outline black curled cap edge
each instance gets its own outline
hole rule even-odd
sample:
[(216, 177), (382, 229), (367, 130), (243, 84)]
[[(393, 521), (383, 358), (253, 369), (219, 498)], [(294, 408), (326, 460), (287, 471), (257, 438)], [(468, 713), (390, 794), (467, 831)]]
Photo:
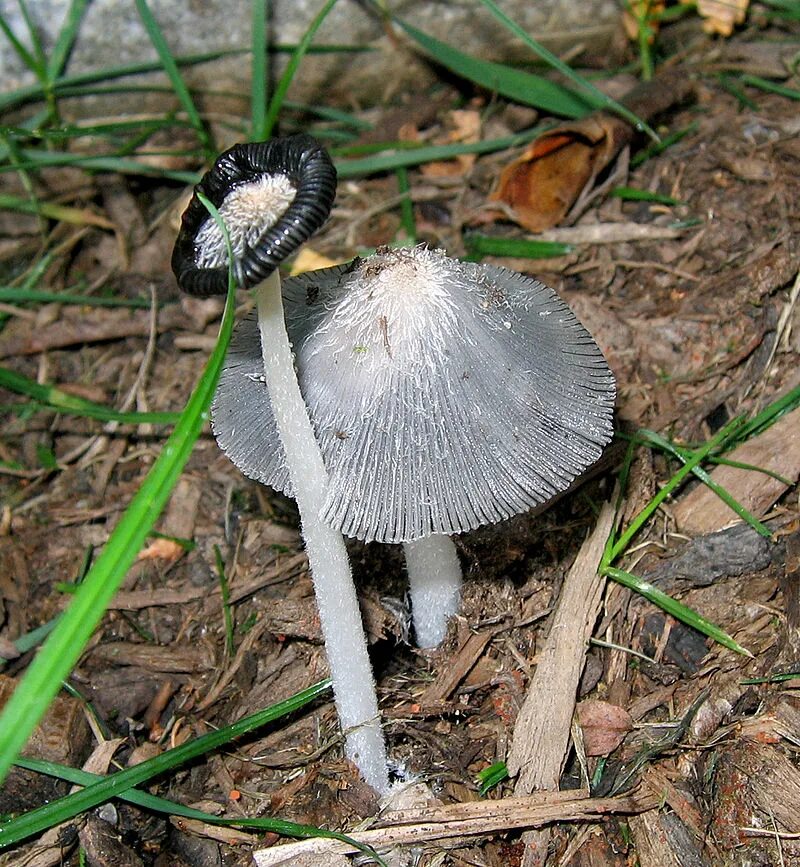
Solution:
[(256, 143), (237, 144), (223, 153), (195, 187), (194, 193), (184, 213), (170, 263), (180, 289), (189, 294), (200, 297), (227, 293), (228, 271), (227, 267), (197, 268), (196, 236), (201, 227), (211, 216), (196, 194), (203, 193), (218, 209), (235, 186), (257, 180), (265, 174), (284, 174), (296, 189), (296, 194), (288, 208), (276, 223), (264, 231), (254, 246), (246, 248), (244, 254), (234, 262), (234, 273), (237, 286), (251, 288), (259, 283), (324, 224), (330, 212), (336, 193), (336, 170), (326, 150), (311, 135), (300, 134)]

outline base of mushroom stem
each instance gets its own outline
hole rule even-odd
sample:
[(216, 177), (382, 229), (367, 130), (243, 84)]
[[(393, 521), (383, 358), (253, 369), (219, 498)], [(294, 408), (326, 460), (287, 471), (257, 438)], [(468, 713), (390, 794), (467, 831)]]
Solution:
[(449, 619), (459, 611), (461, 599), (462, 571), (456, 548), (451, 538), (445, 535), (435, 535), (403, 544), (409, 580), (413, 626), (418, 646), (425, 648), (435, 647), (443, 641), (446, 635)]

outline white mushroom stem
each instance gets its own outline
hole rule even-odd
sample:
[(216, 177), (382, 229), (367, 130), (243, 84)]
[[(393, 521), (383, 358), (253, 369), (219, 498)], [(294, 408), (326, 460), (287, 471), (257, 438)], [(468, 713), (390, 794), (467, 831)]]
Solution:
[(279, 274), (275, 271), (255, 288), (265, 376), (279, 433), (284, 447), (288, 470), (300, 516), (304, 541), (314, 585), (339, 720), (345, 735), (345, 753), (358, 767), (366, 781), (382, 795), (389, 789), (385, 744), (379, 717), (375, 687), (367, 651), (367, 644), (343, 536), (323, 523), (319, 517), (326, 496), (328, 477), (295, 373), (293, 351), (286, 332)]
[(456, 548), (451, 538), (446, 535), (434, 535), (403, 544), (409, 580), (413, 623), (417, 644), (423, 648), (434, 648), (445, 638), (449, 619), (459, 610), (461, 595), (462, 573)]

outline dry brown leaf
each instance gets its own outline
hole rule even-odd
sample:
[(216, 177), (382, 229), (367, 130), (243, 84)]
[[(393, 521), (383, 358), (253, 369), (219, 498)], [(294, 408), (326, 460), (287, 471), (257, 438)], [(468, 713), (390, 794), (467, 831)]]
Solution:
[(303, 248), (296, 257), (291, 268), (290, 275), (295, 276), (307, 272), (331, 267), (341, 262), (331, 259), (317, 252), (311, 248)]
[[(436, 144), (474, 143), (480, 140), (481, 122), (479, 112), (473, 109), (462, 109), (449, 112), (447, 118), (448, 132), (443, 136), (438, 137), (433, 141)], [(476, 159), (476, 154), (462, 154), (453, 159), (430, 162), (421, 166), (421, 171), (423, 175), (430, 178), (437, 177), (457, 177), (463, 175), (472, 168)]]
[(629, 713), (624, 709), (616, 705), (603, 701), (587, 699), (579, 703), (576, 708), (578, 721), (583, 733), (585, 751), (588, 756), (605, 756), (614, 751), (633, 728), (633, 722)]
[(146, 548), (139, 553), (137, 560), (163, 559), (169, 562), (175, 561), (181, 557), (185, 551), (184, 547), (171, 539), (157, 538)]
[(740, 25), (744, 22), (750, 0), (697, 0), (697, 10), (700, 16), (704, 18), (703, 28), (706, 32), (719, 34), (726, 37), (731, 35), (735, 26)]
[(633, 136), (632, 128), (624, 121), (603, 113), (598, 113), (578, 121), (565, 123), (539, 136), (518, 159), (508, 165), (501, 174), (497, 189), (490, 195), (490, 201), (503, 202), (510, 206), (518, 223), (532, 232), (541, 232), (558, 224), (583, 190)]

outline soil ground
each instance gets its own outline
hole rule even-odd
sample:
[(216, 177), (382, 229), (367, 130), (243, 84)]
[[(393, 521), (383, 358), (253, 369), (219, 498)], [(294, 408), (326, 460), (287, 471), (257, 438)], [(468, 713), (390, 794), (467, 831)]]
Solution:
[[(544, 843), (509, 828), (404, 852), (409, 864), (519, 865), (526, 843), (556, 865), (800, 864), (800, 772), (795, 765), (800, 726), (797, 680), (747, 685), (746, 680), (800, 670), (799, 448), (797, 414), (752, 444), (746, 463), (769, 467), (785, 478), (764, 491), (763, 475), (739, 469), (725, 485), (770, 524), (771, 541), (742, 526), (722, 501), (686, 484), (650, 520), (625, 565), (729, 632), (753, 657), (727, 651), (612, 581), (606, 584), (579, 688), (578, 747), (565, 754), (560, 789), (577, 789), (589, 775), (595, 797), (628, 791), (643, 799), (629, 815), (552, 823)], [(574, 217), (575, 251), (555, 260), (489, 260), (534, 274), (558, 290), (596, 337), (618, 379), (618, 428), (648, 428), (682, 443), (703, 443), (737, 414), (751, 415), (800, 384), (800, 322), (795, 281), (800, 270), (800, 143), (797, 101), (751, 88), (740, 98), (725, 85), (724, 70), (763, 72), (779, 35), (754, 25), (724, 43), (702, 39), (671, 64), (694, 82), (691, 95), (656, 118), (661, 133), (690, 128), (679, 142), (632, 169), (623, 154), (609, 170), (614, 183), (671, 196), (675, 206), (596, 196)], [(294, 694), (327, 674), (293, 502), (242, 477), (205, 433), (157, 528), (165, 535), (195, 542), (190, 550), (156, 537), (142, 553), (71, 678), (106, 729), (90, 731), (80, 704), (65, 696), (43, 726), (38, 754), (80, 765), (98, 736), (121, 738), (115, 761), (124, 765)], [(507, 758), (518, 714), (546, 642), (565, 576), (614, 488), (622, 454), (614, 450), (590, 480), (546, 510), (458, 538), (466, 576), (463, 608), (440, 649), (422, 652), (409, 643), (402, 559), (393, 547), (353, 544), (351, 551), (367, 622), (389, 749), (399, 775), (425, 782), (441, 804), (478, 802), (477, 772)], [(215, 339), (222, 303), (180, 297), (168, 262), (186, 192), (176, 185), (68, 170), (43, 174), (49, 193), (107, 219), (111, 228), (50, 224), (47, 244), (59, 249), (42, 282), (49, 286), (110, 287), (117, 296), (157, 300), (153, 311), (51, 305), (15, 310), (0, 337), (2, 364), (95, 401), (142, 410), (180, 410)], [(112, 529), (163, 445), (164, 427), (104, 425), (39, 410), (3, 416), (0, 433), (0, 472), (0, 640), (10, 641), (52, 618), (66, 604), (58, 582), (74, 582)], [(283, 818), (347, 831), (376, 813), (377, 800), (342, 757), (333, 705), (324, 703), (165, 779), (153, 791), (212, 812)], [(119, 802), (65, 829), (58, 844), (25, 861), (37, 844), (4, 855), (4, 864), (78, 864), (77, 840), (98, 864), (242, 865), (274, 839), (159, 817)], [(409, 172), (419, 240), (462, 254), (462, 229), (483, 221), (488, 194), (517, 150)], [(431, 102), (396, 93), (390, 106), (368, 112), (377, 141), (404, 135), (440, 140), (474, 117), (483, 138), (529, 126), (534, 114), (457, 91), (444, 82)], [(394, 175), (341, 182), (333, 217), (310, 246), (337, 262), (397, 238), (402, 226)], [(640, 446), (625, 491), (624, 522), (642, 507), (679, 465)], [(43, 247), (37, 218), (1, 213), (0, 266), (10, 275)], [(34, 807), (65, 789), (17, 771), (4, 790), (2, 812)], [(230, 582), (235, 646), (227, 651), (216, 552)], [(483, 230), (518, 238), (523, 230), (502, 219)], [(25, 671), (25, 654), (5, 665), (8, 679)], [(486, 799), (511, 797), (515, 783), (504, 781)], [(622, 75), (611, 83), (618, 96), (634, 83)], [(115, 841), (109, 855), (98, 855), (104, 833)]]

